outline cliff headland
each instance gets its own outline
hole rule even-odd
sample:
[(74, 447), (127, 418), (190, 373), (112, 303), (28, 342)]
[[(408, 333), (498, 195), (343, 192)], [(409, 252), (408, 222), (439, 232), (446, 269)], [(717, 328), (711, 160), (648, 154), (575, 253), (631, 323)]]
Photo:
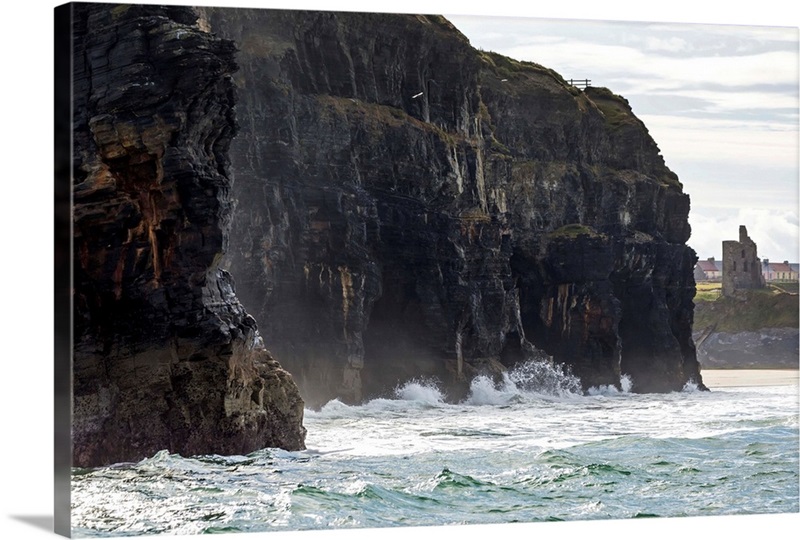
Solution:
[(679, 390), (690, 380), (702, 385), (692, 336), (695, 252), (687, 246), (689, 197), (626, 100), (603, 88), (577, 89), (547, 67), (477, 50), (445, 19), (438, 16), (77, 4), (74, 13), (74, 257), (75, 263), (74, 464), (91, 465), (138, 459), (164, 448), (184, 454), (245, 453), (263, 447), (303, 448), (303, 404), (318, 406), (335, 397), (351, 403), (382, 394), (412, 377), (437, 377), (452, 398), (463, 395), (475, 374), (496, 374), (534, 358), (566, 366), (585, 386), (618, 385), (625, 373), (638, 393)]
[(336, 396), (350, 402), (382, 394), (413, 376), (435, 377), (457, 398), (477, 373), (495, 373), (531, 358), (551, 357), (581, 378), (584, 387), (619, 384), (621, 374), (630, 375), (638, 392), (680, 390), (689, 379), (701, 383), (691, 337), (696, 253), (687, 245), (689, 198), (646, 129), (623, 98), (604, 88), (577, 89), (549, 68), (478, 50), (443, 17), (353, 13), (202, 9), (202, 25), (237, 44), (237, 117), (241, 127), (230, 148), (236, 208), (226, 266), (236, 278), (238, 295), (256, 319), (268, 345), (295, 378), (309, 404), (318, 405)]

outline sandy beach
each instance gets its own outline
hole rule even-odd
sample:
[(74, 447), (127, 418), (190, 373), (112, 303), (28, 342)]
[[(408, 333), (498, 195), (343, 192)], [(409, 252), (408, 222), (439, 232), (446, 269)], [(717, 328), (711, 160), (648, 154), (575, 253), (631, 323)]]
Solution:
[(797, 385), (800, 378), (800, 371), (796, 370), (761, 369), (727, 369), (721, 370), (703, 369), (701, 373), (704, 384), (710, 389), (728, 387), (769, 386), (780, 386)]

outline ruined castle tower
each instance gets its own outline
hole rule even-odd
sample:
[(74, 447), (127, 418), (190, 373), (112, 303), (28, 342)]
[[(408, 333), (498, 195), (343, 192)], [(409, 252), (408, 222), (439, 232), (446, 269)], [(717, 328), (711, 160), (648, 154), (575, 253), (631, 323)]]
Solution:
[(726, 296), (732, 296), (736, 290), (765, 288), (765, 282), (761, 272), (761, 262), (757, 255), (757, 247), (755, 242), (749, 237), (745, 225), (739, 225), (739, 241), (730, 240), (722, 242), (723, 262), (722, 285), (722, 293)]

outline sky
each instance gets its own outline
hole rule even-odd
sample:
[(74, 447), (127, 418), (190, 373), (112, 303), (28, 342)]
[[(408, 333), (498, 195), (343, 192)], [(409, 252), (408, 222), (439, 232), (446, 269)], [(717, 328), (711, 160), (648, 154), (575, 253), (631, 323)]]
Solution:
[(762, 259), (798, 262), (798, 28), (728, 25), (650, 23), (447, 15), (450, 20), (470, 39), (471, 45), (522, 60), (532, 61), (553, 69), (566, 78), (591, 79), (593, 86), (604, 86), (628, 99), (635, 114), (645, 123), (664, 156), (667, 166), (677, 173), (691, 199), (690, 222), (693, 232), (689, 242), (701, 258), (721, 257), (721, 242), (729, 239), (738, 240), (738, 225), (746, 225)]

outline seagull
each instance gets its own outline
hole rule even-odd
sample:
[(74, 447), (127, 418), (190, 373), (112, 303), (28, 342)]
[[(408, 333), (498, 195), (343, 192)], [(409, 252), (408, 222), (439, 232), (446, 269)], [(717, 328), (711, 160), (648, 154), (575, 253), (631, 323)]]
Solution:
[(506, 78), (502, 79), (501, 78), (501, 82), (506, 82), (509, 80)]
[(410, 99), (415, 99), (423, 95), (423, 92), (419, 92), (419, 93), (411, 97), (413, 98)]

